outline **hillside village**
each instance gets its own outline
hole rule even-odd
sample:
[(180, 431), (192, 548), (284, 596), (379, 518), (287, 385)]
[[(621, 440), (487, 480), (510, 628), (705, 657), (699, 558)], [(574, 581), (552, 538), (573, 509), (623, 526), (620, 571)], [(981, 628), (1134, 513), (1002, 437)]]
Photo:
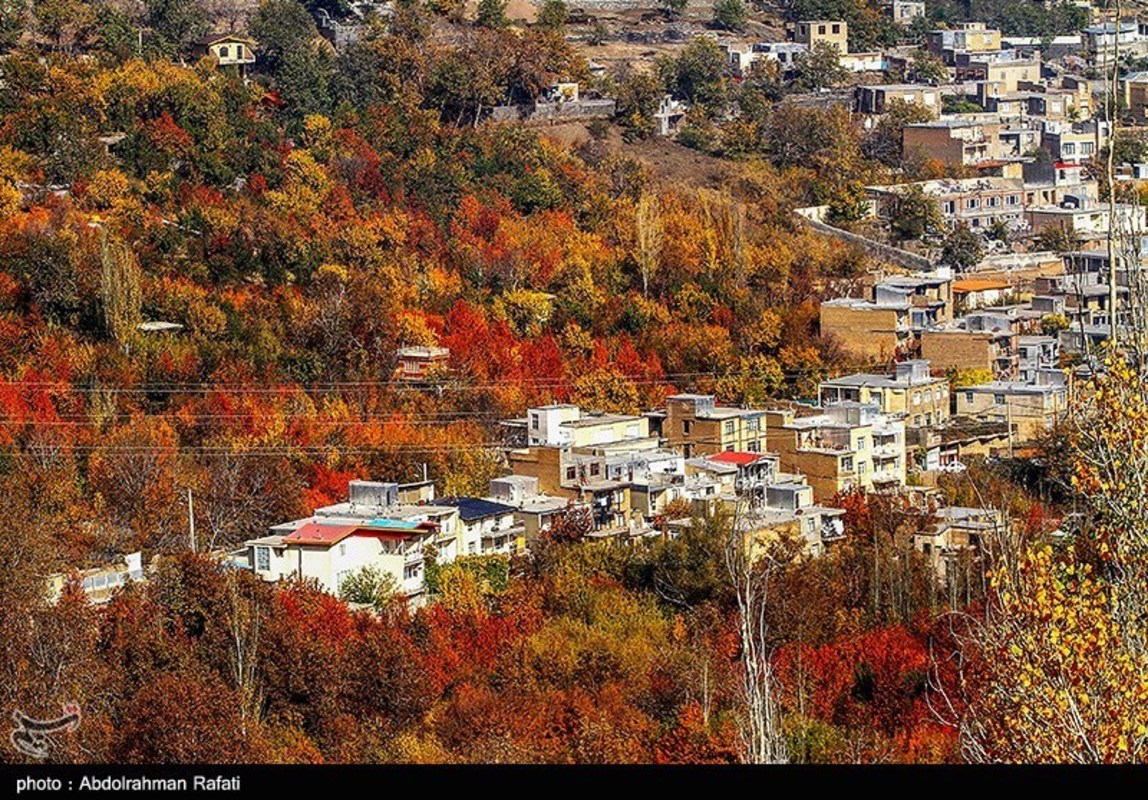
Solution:
[(410, 0), (44, 0), (0, 0), (0, 492), (12, 497), (13, 536), (0, 536), (0, 647), (10, 706), (83, 708), (84, 728), (50, 745), (75, 762), (766, 763), (1148, 761), (1145, 508), (1148, 467), (1148, 9), (1077, 0), (958, 3), (948, 0)]
[[(814, 556), (847, 536), (839, 504), (851, 492), (885, 492), (923, 520), (913, 545), (933, 561), (943, 581), (946, 560), (977, 549), (978, 533), (955, 520), (1004, 522), (999, 510), (948, 507), (934, 487), (937, 475), (965, 470), (967, 461), (1028, 453), (1066, 412), (1076, 376), (1088, 376), (1092, 354), (1110, 335), (1108, 236), (1118, 234), (1123, 247), (1145, 227), (1144, 207), (1135, 199), (1148, 163), (1118, 163), (1115, 177), (1126, 201), (1102, 201), (1100, 155), (1110, 144), (1110, 82), (1102, 71), (1114, 56), (1130, 66), (1119, 81), (1117, 107), (1133, 123), (1148, 116), (1147, 72), (1135, 71), (1138, 58), (1148, 66), (1148, 25), (1123, 20), (1118, 45), (1105, 12), (1080, 3), (1070, 8), (1089, 23), (1076, 32), (1049, 37), (1012, 36), (977, 20), (931, 27), (924, 2), (894, 2), (883, 7), (893, 44), (857, 52), (847, 20), (798, 20), (753, 34), (748, 30), (713, 30), (683, 8), (643, 14), (639, 26), (627, 26), (627, 4), (592, 4), (563, 12), (566, 35), (590, 61), (585, 80), (560, 79), (526, 104), (491, 105), (486, 118), (548, 126), (610, 118), (621, 113), (603, 75), (651, 68), (650, 56), (679, 48), (696, 35), (721, 51), (727, 78), (802, 83), (816, 56), (824, 73), (814, 93), (793, 93), (793, 102), (842, 106), (866, 131), (889, 125), (900, 163), (917, 162), (937, 177), (865, 187), (859, 210), (844, 215), (832, 203), (793, 211), (819, 232), (869, 250), (886, 265), (841, 297), (821, 301), (820, 333), (838, 338), (858, 360), (884, 368), (832, 376), (821, 383), (815, 398), (782, 406), (723, 406), (713, 394), (677, 394), (642, 414), (617, 414), (561, 403), (524, 409), (524, 417), (501, 421), (503, 477), (492, 479), (485, 497), (437, 496), (433, 474), (416, 483), (351, 481), (346, 501), (273, 526), (224, 558), (271, 581), (302, 575), (338, 595), (344, 578), (363, 569), (382, 571), (412, 603), (425, 602), (427, 567), (466, 556), (523, 555), (559, 520), (589, 542), (621, 544), (646, 537), (673, 537), (694, 515), (732, 509), (747, 540), (796, 534)], [(352, 47), (394, 16), (390, 4), (359, 3), (342, 16), (316, 11), (317, 30), (338, 53)], [(243, 74), (258, 61), (258, 44), (248, 36), (220, 33), (196, 41), (191, 53)], [(450, 350), (442, 347), (404, 347), (399, 352), (395, 379), (415, 386), (450, 375)], [(685, 137), (693, 125), (689, 97), (668, 93), (656, 104), (654, 136)], [(127, 568), (89, 570), (118, 585)], [(1117, 303), (1128, 303), (1128, 280), (1118, 267)], [(659, 44), (642, 55), (620, 42)]]

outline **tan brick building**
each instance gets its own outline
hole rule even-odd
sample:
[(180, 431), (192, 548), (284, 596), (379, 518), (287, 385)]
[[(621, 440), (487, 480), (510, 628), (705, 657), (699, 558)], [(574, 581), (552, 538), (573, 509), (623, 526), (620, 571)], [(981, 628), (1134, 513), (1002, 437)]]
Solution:
[(1017, 335), (1009, 329), (990, 331), (967, 330), (963, 327), (953, 326), (924, 331), (921, 337), (921, 356), (931, 362), (939, 370), (985, 370), (995, 378), (1015, 378), (1017, 356), (1016, 343)]
[(820, 308), (820, 322), (822, 334), (835, 336), (855, 354), (878, 361), (884, 361), (906, 351), (912, 340), (908, 307), (878, 306), (871, 301), (858, 298), (842, 298), (823, 302)]
[(662, 433), (669, 446), (679, 451), (687, 458), (709, 455), (727, 451), (754, 453), (765, 452), (766, 432), (765, 411), (718, 406), (713, 395), (679, 394), (667, 398), (665, 419)]
[(879, 413), (875, 404), (845, 402), (824, 407), (824, 413), (798, 417), (792, 409), (769, 411), (767, 421), (768, 449), (778, 454), (782, 471), (803, 474), (819, 500), (827, 501), (839, 492), (858, 487), (866, 491), (905, 485), (905, 428), (901, 420)]
[(949, 417), (949, 383), (946, 377), (934, 377), (930, 370), (936, 366), (924, 359), (896, 363), (893, 374), (877, 374), (859, 373), (821, 382), (819, 389), (820, 402), (824, 406), (844, 402), (875, 403), (881, 413), (903, 418), (907, 427), (925, 427), (943, 424)]
[(817, 44), (823, 42), (835, 47), (841, 55), (848, 53), (848, 24), (841, 20), (812, 20), (796, 22), (794, 41), (799, 44), (804, 44), (812, 49)]

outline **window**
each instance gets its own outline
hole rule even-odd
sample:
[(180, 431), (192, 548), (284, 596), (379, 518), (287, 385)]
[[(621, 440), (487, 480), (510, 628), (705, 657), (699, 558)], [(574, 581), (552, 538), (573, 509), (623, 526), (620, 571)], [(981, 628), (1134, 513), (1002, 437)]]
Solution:
[(256, 570), (261, 571), (270, 571), (270, 547), (256, 547), (255, 552)]
[(822, 35), (826, 34), (826, 26), (821, 24), (818, 28), (818, 35)]
[(576, 479), (576, 468), (572, 466), (566, 468), (566, 480), (572, 481)]
[(692, 420), (684, 420), (683, 423), (683, 435), (689, 436), (692, 431)]
[(1000, 196), (994, 196), (987, 199), (988, 206), (994, 208), (1000, 206)]
[(760, 452), (760, 443), (758, 440), (750, 441), (746, 448), (748, 452), (756, 453)]
[(933, 421), (933, 417), (931, 412), (926, 412), (925, 417), (926, 425), (931, 426)]
[(468, 554), (474, 555), (477, 551), (477, 545), (474, 541), (468, 544)]
[(1062, 155), (1067, 156), (1075, 154), (1075, 144), (1071, 143), (1063, 143), (1061, 149)]
[(979, 209), (980, 205), (980, 201), (979, 198), (969, 198), (966, 203), (966, 207), (969, 209)]
[(921, 394), (919, 391), (913, 393), (912, 398), (912, 405), (919, 405), (921, 401)]
[(339, 543), (339, 556), (346, 556), (346, 543)]
[(966, 391), (965, 396), (966, 403), (970, 403), (971, 404), (974, 400), (974, 392), (970, 391)]
[(841, 459), (841, 470), (845, 472), (849, 472), (853, 471), (854, 465), (852, 456), (848, 456)]
[(600, 473), (600, 465), (596, 462), (590, 464), (590, 476), (598, 476)]
[(404, 580), (413, 580), (417, 579), (421, 576), (422, 568), (422, 564), (412, 564), (404, 566)]
[(997, 405), (1005, 405), (1005, 394), (994, 394), (994, 403)]
[(955, 213), (955, 205), (954, 201), (944, 201), (943, 206), (943, 213), (951, 215)]
[(868, 463), (865, 461), (859, 461), (858, 464), (858, 474), (863, 475), (867, 473), (868, 469)]
[(921, 425), (922, 420), (920, 415), (919, 414), (914, 417), (914, 425), (918, 427)]
[(1091, 155), (1094, 151), (1094, 143), (1089, 142), (1081, 143), (1081, 151), (1082, 155)]
[(745, 428), (747, 432), (757, 432), (760, 428), (760, 419), (755, 417), (746, 420)]
[(730, 445), (726, 445), (725, 450), (728, 452), (733, 452), (735, 448), (733, 444), (728, 444)]
[(864, 451), (866, 448), (866, 436), (860, 436), (857, 441), (857, 451)]
[(727, 421), (724, 425), (724, 433), (727, 435), (733, 435), (735, 430), (735, 425), (733, 421)]
[(539, 420), (539, 416), (536, 414), (531, 414), (531, 429), (536, 431), (539, 430), (540, 425)]
[(835, 34), (839, 34), (840, 32), (840, 25), (836, 24), (832, 25), (832, 33)]
[(808, 518), (804, 520), (804, 528), (806, 533), (813, 533), (816, 529), (816, 519), (812, 517), (808, 517)]
[(230, 51), (228, 46), (221, 46), (218, 51), (218, 55), (220, 59), (228, 59), (230, 56)]

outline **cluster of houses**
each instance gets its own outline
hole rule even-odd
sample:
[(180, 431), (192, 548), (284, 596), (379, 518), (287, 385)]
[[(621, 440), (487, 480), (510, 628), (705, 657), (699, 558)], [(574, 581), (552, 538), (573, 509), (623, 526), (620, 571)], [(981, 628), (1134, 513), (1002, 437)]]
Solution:
[[(928, 32), (924, 48), (943, 69), (917, 75), (920, 47), (889, 47), (875, 59), (848, 51), (848, 24), (842, 20), (797, 21), (788, 42), (722, 41), (733, 76), (748, 76), (758, 62), (775, 61), (784, 73), (796, 69), (799, 55), (822, 42), (838, 50), (840, 65), (861, 75), (852, 79), (848, 89), (826, 90), (822, 101), (846, 105), (868, 130), (876, 127), (894, 108), (915, 107), (925, 111), (923, 120), (900, 125), (899, 141), (906, 163), (934, 162), (954, 177), (866, 188), (870, 220), (889, 229), (898, 214), (900, 196), (918, 189), (934, 201), (945, 229), (962, 223), (981, 235), (986, 256), (1042, 253), (1048, 257), (1051, 233), (1083, 251), (1103, 249), (1110, 230), (1125, 236), (1143, 232), (1148, 223), (1141, 205), (1121, 202), (1111, 208), (1101, 194), (1096, 165), (1112, 134), (1105, 110), (1114, 89), (1105, 71), (1118, 47), (1122, 63), (1148, 58), (1148, 22), (1096, 22), (1073, 35), (1041, 40), (1005, 35), (981, 22), (965, 22)], [(1148, 70), (1123, 75), (1115, 88), (1123, 119), (1148, 125)], [(1121, 164), (1116, 179), (1139, 188), (1148, 177), (1148, 164)], [(886, 11), (901, 22), (923, 16), (923, 3), (893, 3)], [(803, 216), (825, 222), (826, 207), (799, 210)]]
[(465, 556), (526, 554), (547, 531), (576, 511), (587, 546), (627, 543), (650, 537), (675, 537), (698, 513), (732, 510), (738, 531), (751, 549), (782, 535), (796, 537), (812, 557), (848, 537), (842, 509), (834, 506), (842, 494), (855, 490), (895, 495), (908, 511), (926, 509), (929, 520), (913, 537), (916, 548), (934, 561), (942, 578), (951, 559), (974, 550), (985, 531), (1003, 525), (1003, 517), (993, 509), (946, 508), (928, 476), (965, 469), (961, 458), (1016, 452), (1055, 422), (1066, 401), (1064, 374), (1034, 355), (1033, 381), (1013, 377), (957, 388), (945, 373), (923, 359), (895, 362), (891, 372), (844, 375), (822, 383), (816, 403), (787, 403), (765, 408), (724, 406), (708, 393), (667, 396), (664, 407), (637, 414), (595, 413), (567, 403), (528, 408), (525, 416), (501, 422), (505, 471), (482, 497), (438, 497), (431, 479), (408, 484), (352, 480), (347, 501), (314, 510), (312, 515), (273, 526), (267, 535), (246, 542), (239, 559), (268, 582), (302, 575), (337, 595), (345, 579), (366, 566), (390, 575), (411, 603), (426, 599), (428, 563), (444, 564)]

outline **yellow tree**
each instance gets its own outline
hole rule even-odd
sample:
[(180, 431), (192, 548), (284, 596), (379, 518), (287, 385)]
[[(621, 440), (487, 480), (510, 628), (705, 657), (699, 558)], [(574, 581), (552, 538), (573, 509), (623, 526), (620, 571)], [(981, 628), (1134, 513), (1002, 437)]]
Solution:
[(106, 231), (102, 231), (100, 258), (101, 262), (101, 297), (105, 324), (109, 334), (125, 352), (129, 350), (141, 318), (142, 289), (140, 271), (130, 246), (124, 242), (110, 238)]
[(1049, 545), (1036, 545), (1021, 555), (1016, 569), (995, 569), (992, 581), (995, 597), (985, 622), (972, 628), (971, 640), (976, 654), (967, 677), (972, 699), (961, 721), (961, 749), (968, 760), (979, 762), (1040, 763), (1096, 763), (1143, 762), (1148, 754), (1148, 672), (1143, 658), (1127, 645), (1125, 632), (1110, 612), (1111, 589), (1086, 566), (1070, 556), (1058, 558)]
[(659, 266), (664, 239), (664, 229), (659, 198), (654, 193), (645, 193), (640, 198), (635, 210), (635, 244), (634, 257), (641, 272), (643, 287), (643, 297), (648, 297), (649, 281)]

